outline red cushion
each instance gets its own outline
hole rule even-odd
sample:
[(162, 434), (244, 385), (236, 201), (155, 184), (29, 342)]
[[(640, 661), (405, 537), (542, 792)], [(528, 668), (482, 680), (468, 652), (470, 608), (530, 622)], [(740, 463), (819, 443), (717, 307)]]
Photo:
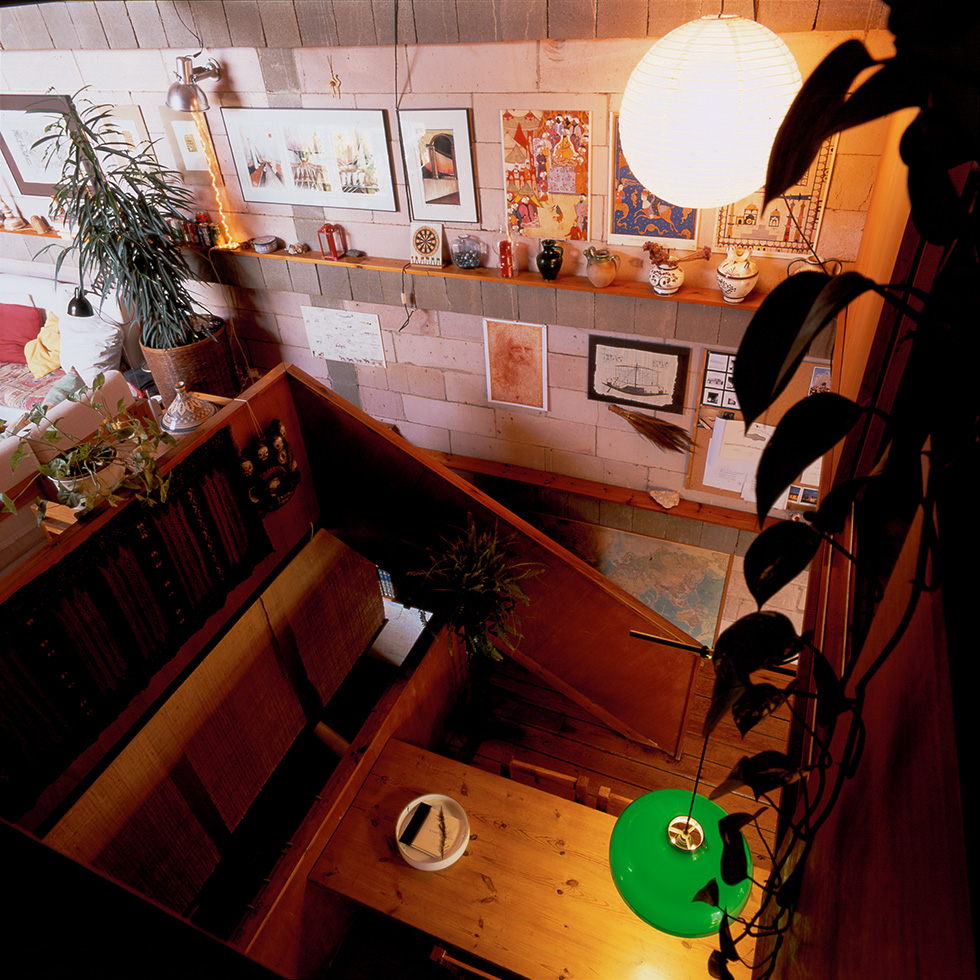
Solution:
[(15, 304), (0, 304), (0, 362), (27, 363), (24, 347), (30, 341), (36, 339), (43, 324), (43, 315), (41, 310), (35, 307)]

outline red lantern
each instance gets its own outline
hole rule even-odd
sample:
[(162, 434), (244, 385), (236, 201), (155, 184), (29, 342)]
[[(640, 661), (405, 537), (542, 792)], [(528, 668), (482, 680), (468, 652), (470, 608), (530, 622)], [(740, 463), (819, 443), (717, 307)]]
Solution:
[(318, 238), (322, 259), (331, 258), (338, 261), (343, 258), (347, 249), (345, 234), (342, 228), (338, 225), (326, 223), (318, 230)]

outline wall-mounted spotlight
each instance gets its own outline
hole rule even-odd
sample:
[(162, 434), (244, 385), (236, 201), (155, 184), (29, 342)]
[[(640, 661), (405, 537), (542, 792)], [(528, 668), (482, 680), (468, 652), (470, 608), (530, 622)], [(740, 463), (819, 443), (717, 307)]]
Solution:
[(192, 112), (208, 110), (209, 104), (206, 96), (196, 83), (205, 78), (221, 79), (221, 71), (214, 59), (210, 60), (207, 67), (192, 67), (192, 56), (177, 57), (178, 81), (172, 84), (167, 95), (166, 103), (169, 108), (178, 111)]

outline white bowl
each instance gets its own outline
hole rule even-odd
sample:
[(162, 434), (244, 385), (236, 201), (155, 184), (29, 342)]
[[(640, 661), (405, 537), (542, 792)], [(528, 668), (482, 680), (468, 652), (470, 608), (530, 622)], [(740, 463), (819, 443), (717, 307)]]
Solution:
[[(463, 854), (469, 841), (469, 828), (468, 819), (465, 812), (459, 803), (447, 796), (436, 794), (426, 794), (413, 799), (401, 812), (396, 820), (395, 831), (395, 839), (401, 856), (409, 865), (420, 870), (433, 871), (444, 869), (456, 862)], [(448, 842), (443, 858), (438, 858), (409, 845), (402, 844), (399, 839), (417, 807), (420, 803), (427, 803), (435, 809), (442, 805), (444, 812), (459, 820), (459, 830), (453, 842)]]

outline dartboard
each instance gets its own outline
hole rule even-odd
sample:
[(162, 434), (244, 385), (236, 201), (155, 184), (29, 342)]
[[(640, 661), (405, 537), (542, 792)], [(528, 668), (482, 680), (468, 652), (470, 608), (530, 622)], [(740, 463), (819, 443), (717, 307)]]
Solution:
[(439, 247), (440, 243), (440, 239), (438, 235), (431, 227), (425, 226), (420, 226), (415, 231), (413, 237), (413, 247), (417, 253), (424, 256), (428, 256), (434, 253)]

